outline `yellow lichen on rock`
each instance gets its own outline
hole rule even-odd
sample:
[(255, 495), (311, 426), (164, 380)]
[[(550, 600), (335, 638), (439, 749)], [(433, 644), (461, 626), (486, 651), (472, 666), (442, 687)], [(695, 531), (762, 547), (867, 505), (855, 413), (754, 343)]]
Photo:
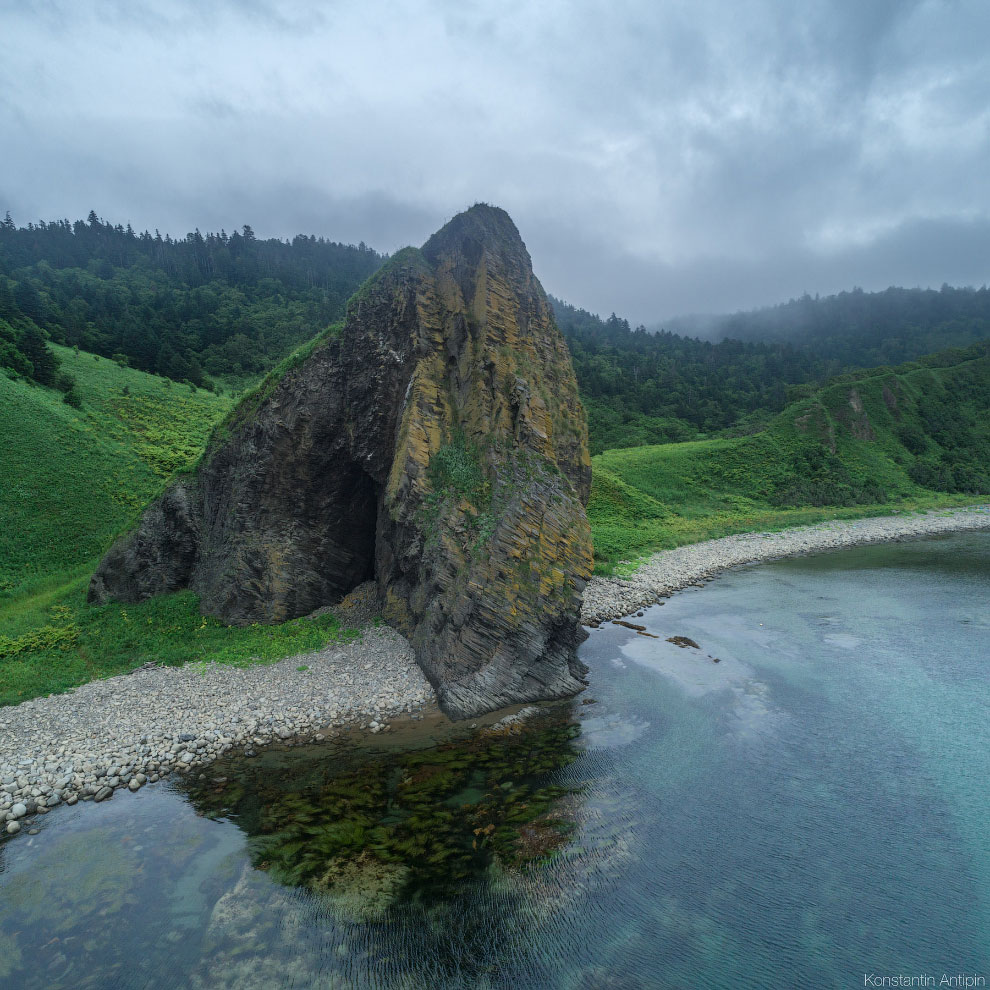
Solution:
[(108, 553), (91, 586), (94, 600), (139, 598), (189, 585), (199, 592), (204, 610), (233, 623), (281, 621), (333, 603), (373, 576), (386, 619), (407, 634), (445, 710), (465, 717), (515, 702), (566, 695), (580, 689), (584, 669), (576, 657), (580, 597), (592, 566), (590, 532), (584, 508), (591, 487), (587, 429), (568, 352), (518, 232), (507, 213), (478, 205), (455, 218), (421, 248), (399, 251), (350, 301), (344, 327), (266, 391), (216, 438), (194, 481), (172, 487), (148, 512), (137, 532)]

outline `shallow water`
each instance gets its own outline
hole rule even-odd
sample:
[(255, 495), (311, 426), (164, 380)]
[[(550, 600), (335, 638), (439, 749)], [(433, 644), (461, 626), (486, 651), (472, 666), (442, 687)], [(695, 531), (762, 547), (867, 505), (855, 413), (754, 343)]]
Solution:
[[(43, 819), (41, 834), (0, 845), (0, 987), (670, 987), (863, 986), (863, 975), (990, 973), (990, 672), (990, 534), (978, 533), (845, 551), (738, 570), (648, 610), (642, 621), (658, 640), (610, 624), (593, 633), (582, 652), (592, 671), (590, 691), (576, 701), (546, 708), (527, 733), (488, 735), (396, 752), (382, 742), (374, 753), (309, 747), (217, 768), (201, 783), (149, 787), (102, 804), (56, 810)], [(698, 651), (665, 642), (677, 634), (697, 641)]]

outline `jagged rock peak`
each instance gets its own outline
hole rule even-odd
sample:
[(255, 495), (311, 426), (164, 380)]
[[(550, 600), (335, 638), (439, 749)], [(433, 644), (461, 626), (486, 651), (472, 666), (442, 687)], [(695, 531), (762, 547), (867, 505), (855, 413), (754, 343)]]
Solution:
[(467, 270), (476, 268), (482, 253), (488, 251), (510, 272), (525, 279), (533, 279), (531, 259), (519, 232), (508, 213), (500, 208), (480, 203), (457, 215), (429, 238), (422, 248), (422, 253), (435, 266), (445, 258), (455, 258), (463, 261)]
[(447, 713), (461, 718), (516, 702), (563, 696), (580, 689), (583, 669), (576, 658), (580, 596), (591, 568), (590, 532), (584, 510), (591, 483), (587, 431), (569, 355), (521, 238), (508, 213), (479, 204), (451, 220), (421, 248), (399, 251), (350, 301), (346, 321), (242, 402), (215, 436), (195, 478), (177, 482), (146, 513), (137, 530), (112, 548), (91, 581), (91, 600), (135, 600), (187, 586), (199, 592), (203, 611), (233, 623), (282, 621), (334, 602), (368, 577), (375, 577), (386, 619), (407, 634)]

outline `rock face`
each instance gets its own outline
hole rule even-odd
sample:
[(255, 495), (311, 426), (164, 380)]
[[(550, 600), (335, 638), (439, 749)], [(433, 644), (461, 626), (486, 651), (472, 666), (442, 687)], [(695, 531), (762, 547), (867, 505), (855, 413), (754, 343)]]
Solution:
[(281, 622), (334, 602), (364, 580), (375, 578), (386, 619), (408, 636), (447, 713), (461, 718), (516, 702), (564, 696), (580, 689), (583, 667), (576, 658), (580, 597), (592, 566), (590, 532), (584, 509), (591, 486), (587, 431), (569, 355), (519, 233), (505, 211), (479, 205), (457, 216), (422, 247), (399, 252), (353, 297), (345, 321), (244, 400), (218, 431), (195, 477), (175, 483), (145, 514), (137, 530), (110, 549), (90, 583), (90, 601), (135, 600), (189, 586), (200, 595), (203, 612), (235, 624)]

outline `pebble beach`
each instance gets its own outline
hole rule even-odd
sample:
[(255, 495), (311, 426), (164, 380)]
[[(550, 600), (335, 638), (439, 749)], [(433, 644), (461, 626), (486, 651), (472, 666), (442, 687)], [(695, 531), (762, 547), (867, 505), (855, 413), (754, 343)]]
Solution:
[[(251, 757), (261, 745), (322, 740), (354, 726), (373, 733), (388, 730), (389, 719), (413, 717), (435, 704), (435, 695), (402, 635), (387, 627), (367, 625), (358, 639), (264, 666), (191, 665), (184, 667), (153, 667), (83, 685), (72, 691), (0, 709), (0, 837), (32, 829), (37, 817), (62, 804), (106, 800), (119, 789), (135, 791), (170, 774), (195, 772), (233, 749)], [(661, 552), (647, 558), (630, 578), (593, 578), (586, 587), (581, 622), (592, 625), (623, 616), (686, 587), (704, 582), (731, 567), (793, 555), (865, 544), (990, 527), (990, 504), (961, 509), (829, 522), (772, 533), (741, 534)]]
[(990, 505), (978, 505), (955, 510), (942, 510), (850, 520), (835, 520), (773, 532), (739, 534), (660, 552), (648, 557), (629, 578), (593, 577), (584, 592), (581, 620), (585, 625), (597, 625), (603, 621), (624, 616), (686, 587), (706, 581), (728, 568), (801, 554), (834, 550), (852, 546), (969, 530), (990, 528)]
[(418, 667), (406, 639), (390, 628), (369, 626), (357, 640), (263, 666), (194, 665), (145, 669), (83, 685), (69, 693), (41, 698), (0, 709), (0, 833), (14, 834), (30, 827), (32, 818), (64, 803), (107, 800), (118, 788), (137, 790), (172, 773), (191, 773), (235, 748), (253, 756), (257, 747), (290, 741), (321, 740), (353, 726), (373, 732), (387, 731), (389, 719), (416, 714), (435, 700), (433, 690)]

